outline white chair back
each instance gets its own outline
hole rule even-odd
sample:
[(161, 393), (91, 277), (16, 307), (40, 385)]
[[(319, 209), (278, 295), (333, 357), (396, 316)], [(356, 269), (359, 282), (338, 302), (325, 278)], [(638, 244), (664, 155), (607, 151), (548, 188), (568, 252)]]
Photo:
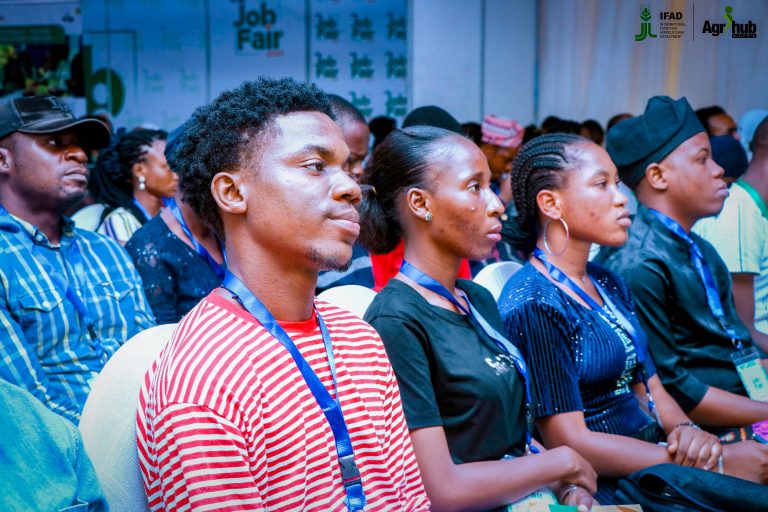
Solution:
[(139, 393), (145, 374), (170, 338), (177, 324), (165, 324), (148, 329), (136, 335), (123, 345), (107, 363), (95, 381), (85, 405), (79, 426), (86, 450), (90, 456), (112, 512), (132, 512), (149, 510), (138, 459), (136, 435), (136, 419), (138, 407)]
[(367, 309), (376, 295), (375, 290), (358, 285), (344, 285), (336, 287), (330, 288), (318, 295), (318, 299), (322, 300), (349, 311), (355, 315), (362, 319)]
[(498, 300), (504, 287), (511, 276), (523, 266), (519, 262), (507, 261), (503, 262), (497, 262), (490, 264), (485, 267), (477, 274), (473, 280), (476, 283), (481, 285), (490, 291), (495, 300)]
[(78, 210), (72, 217), (72, 219), (77, 227), (85, 230), (94, 231), (99, 227), (99, 223), (102, 214), (105, 209), (105, 205), (97, 203), (96, 204), (92, 204)]

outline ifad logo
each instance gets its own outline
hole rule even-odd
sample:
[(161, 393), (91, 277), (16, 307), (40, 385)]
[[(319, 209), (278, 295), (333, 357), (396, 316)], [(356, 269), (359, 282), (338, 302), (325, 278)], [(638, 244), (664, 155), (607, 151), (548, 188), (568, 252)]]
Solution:
[(746, 23), (740, 23), (735, 20), (733, 14), (733, 7), (727, 6), (722, 16), (724, 23), (714, 22), (705, 19), (702, 30), (702, 34), (709, 34), (714, 37), (718, 37), (722, 34), (726, 34), (730, 30), (731, 38), (756, 38), (757, 32), (757, 26), (751, 19)]
[(651, 12), (647, 6), (642, 11), (640, 16), (641, 20), (641, 25), (640, 34), (635, 34), (635, 41), (642, 41), (649, 37), (652, 38), (658, 37), (652, 32), (651, 17), (652, 17)]

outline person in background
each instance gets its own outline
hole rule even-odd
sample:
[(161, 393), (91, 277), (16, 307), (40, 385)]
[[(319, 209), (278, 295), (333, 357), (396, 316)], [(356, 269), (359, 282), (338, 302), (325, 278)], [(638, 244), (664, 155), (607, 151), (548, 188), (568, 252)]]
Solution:
[(740, 137), (740, 141), (747, 153), (748, 160), (752, 160), (752, 144), (754, 133), (757, 127), (764, 119), (768, 118), (768, 110), (762, 109), (754, 109), (744, 113), (740, 119), (738, 130)]
[(78, 228), (62, 213), (85, 196), (89, 177), (86, 148), (105, 146), (109, 140), (109, 131), (100, 121), (90, 119), (78, 120), (61, 99), (54, 97), (16, 98), (0, 106), (0, 288), (0, 377), (27, 390), (54, 412), (77, 424), (92, 383), (111, 355), (132, 336), (155, 324), (141, 286), (141, 280), (125, 250), (110, 239)]
[[(363, 115), (348, 101), (336, 95), (329, 95), (329, 99), (338, 124), (342, 131), (345, 142), (350, 150), (350, 157), (347, 163), (349, 174), (361, 185), (364, 172), (363, 165), (369, 154), (370, 131)], [(316, 291), (317, 295), (332, 287), (355, 284), (369, 288), (374, 288), (374, 280), (370, 255), (357, 241), (353, 246), (352, 260), (348, 268), (344, 271), (332, 270), (321, 271), (318, 277)]]
[(0, 443), (0, 458), (3, 476), (0, 480), (0, 504), (5, 512), (50, 511), (61, 511), (104, 512), (109, 509), (93, 466), (85, 450), (79, 430), (70, 422), (54, 414), (25, 390), (0, 379), (0, 405), (4, 412), (0, 417), (0, 430), (7, 439)]
[(724, 172), (723, 179), (729, 187), (746, 172), (748, 166), (748, 162), (746, 153), (738, 140), (729, 135), (722, 135), (709, 137), (712, 154), (712, 158), (716, 164), (723, 168)]
[[(733, 300), (739, 319), (746, 325), (753, 340), (762, 347), (768, 347), (768, 116), (754, 131), (753, 148), (753, 157), (745, 174), (734, 183), (720, 213), (715, 217), (703, 219), (694, 225), (693, 231), (711, 243), (725, 263), (731, 275)], [(739, 145), (737, 149), (743, 153), (743, 149)]]
[(710, 137), (717, 136), (728, 135), (738, 140), (740, 138), (735, 121), (723, 108), (717, 105), (708, 107), (697, 110), (695, 113), (707, 133)]
[(621, 113), (611, 117), (607, 123), (606, 128), (606, 132), (611, 130), (611, 128), (620, 122), (633, 117), (630, 113)]
[(601, 125), (597, 121), (593, 119), (589, 119), (581, 123), (580, 130), (580, 135), (585, 137), (593, 141), (598, 145), (602, 146), (604, 139), (604, 131)]
[(368, 124), (371, 134), (373, 137), (373, 142), (372, 147), (374, 148), (385, 139), (389, 133), (397, 128), (397, 123), (395, 119), (387, 116), (379, 116), (370, 120)]
[[(222, 248), (219, 240), (211, 229), (203, 223), (183, 199), (183, 195), (179, 189), (174, 198), (167, 200), (167, 207), (137, 230), (125, 246), (142, 279), (145, 294), (153, 311), (158, 324), (176, 323), (203, 298), (220, 285), (224, 277), (225, 265)], [(175, 152), (183, 142), (186, 123), (170, 134), (165, 150), (165, 156), (172, 166)]]
[[(741, 433), (741, 427), (768, 419), (768, 403), (749, 396), (745, 383), (751, 387), (750, 393), (759, 398), (752, 381), (763, 373), (758, 360), (766, 356), (754, 343), (747, 328), (738, 317), (731, 292), (731, 282), (728, 270), (713, 246), (690, 230), (699, 220), (719, 213), (728, 194), (722, 170), (712, 159), (708, 137), (686, 99), (674, 100), (664, 95), (650, 98), (643, 115), (622, 122), (608, 132), (607, 150), (617, 167), (622, 181), (634, 189), (641, 205), (630, 229), (628, 242), (624, 246), (603, 250), (597, 259), (609, 269), (621, 275), (629, 284), (635, 300), (637, 315), (649, 341), (650, 351), (664, 387), (693, 421), (713, 430), (731, 426)], [(733, 357), (758, 370), (743, 380)], [(768, 446), (759, 444), (750, 448), (768, 462)]]
[(128, 132), (120, 129), (112, 139), (109, 146), (101, 151), (89, 188), (95, 201), (105, 206), (97, 231), (125, 245), (135, 231), (145, 223), (159, 213), (163, 205), (163, 199), (173, 197), (178, 187), (178, 177), (169, 167), (164, 154), (167, 132), (156, 130), (139, 129)]
[[(625, 196), (619, 191), (617, 169), (604, 149), (587, 139), (569, 134), (549, 134), (535, 139), (522, 148), (513, 171), (513, 185), (519, 214), (514, 224), (509, 224), (502, 234), (529, 257), (528, 263), (509, 280), (500, 296), (499, 306), (508, 337), (521, 348), (537, 391), (534, 411), (543, 442), (548, 447), (568, 446), (587, 458), (599, 474), (597, 499), (606, 504), (622, 504), (616, 479), (657, 464), (673, 463), (718, 471), (723, 450), (717, 437), (698, 428), (663, 388), (647, 350), (647, 344), (634, 313), (634, 304), (626, 283), (614, 273), (587, 262), (591, 245), (618, 246), (626, 242), (630, 221)], [(750, 473), (743, 471), (744, 460), (730, 447), (723, 459), (729, 461), (724, 471), (757, 479), (754, 467)]]

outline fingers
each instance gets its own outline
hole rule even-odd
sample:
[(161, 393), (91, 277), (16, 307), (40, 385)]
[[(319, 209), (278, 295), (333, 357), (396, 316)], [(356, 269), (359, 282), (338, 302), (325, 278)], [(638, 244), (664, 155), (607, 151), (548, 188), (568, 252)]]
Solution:
[(722, 454), (722, 446), (715, 437), (715, 443), (711, 446), (711, 450), (709, 456), (706, 460), (704, 469), (711, 470), (718, 464), (719, 459)]
[(591, 509), (594, 503), (592, 496), (585, 491), (578, 492), (576, 504), (579, 512), (589, 512)]
[(676, 427), (667, 437), (667, 450), (670, 455), (675, 455), (678, 449), (679, 441), (679, 435), (680, 429)]

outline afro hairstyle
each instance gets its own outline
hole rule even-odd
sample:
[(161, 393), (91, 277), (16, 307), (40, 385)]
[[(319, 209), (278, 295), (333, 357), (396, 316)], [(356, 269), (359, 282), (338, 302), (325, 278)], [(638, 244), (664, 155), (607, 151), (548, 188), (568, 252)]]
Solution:
[(258, 158), (259, 148), (270, 139), (261, 137), (269, 132), (275, 117), (295, 112), (321, 112), (335, 120), (331, 105), (325, 93), (317, 85), (300, 82), (291, 78), (274, 79), (262, 77), (254, 81), (246, 81), (233, 90), (224, 92), (209, 104), (198, 108), (186, 125), (184, 136), (173, 153), (169, 164), (178, 173), (183, 199), (206, 225), (224, 240), (223, 226), (218, 207), (211, 193), (211, 183), (214, 176), (221, 172), (240, 168), (254, 157)]

